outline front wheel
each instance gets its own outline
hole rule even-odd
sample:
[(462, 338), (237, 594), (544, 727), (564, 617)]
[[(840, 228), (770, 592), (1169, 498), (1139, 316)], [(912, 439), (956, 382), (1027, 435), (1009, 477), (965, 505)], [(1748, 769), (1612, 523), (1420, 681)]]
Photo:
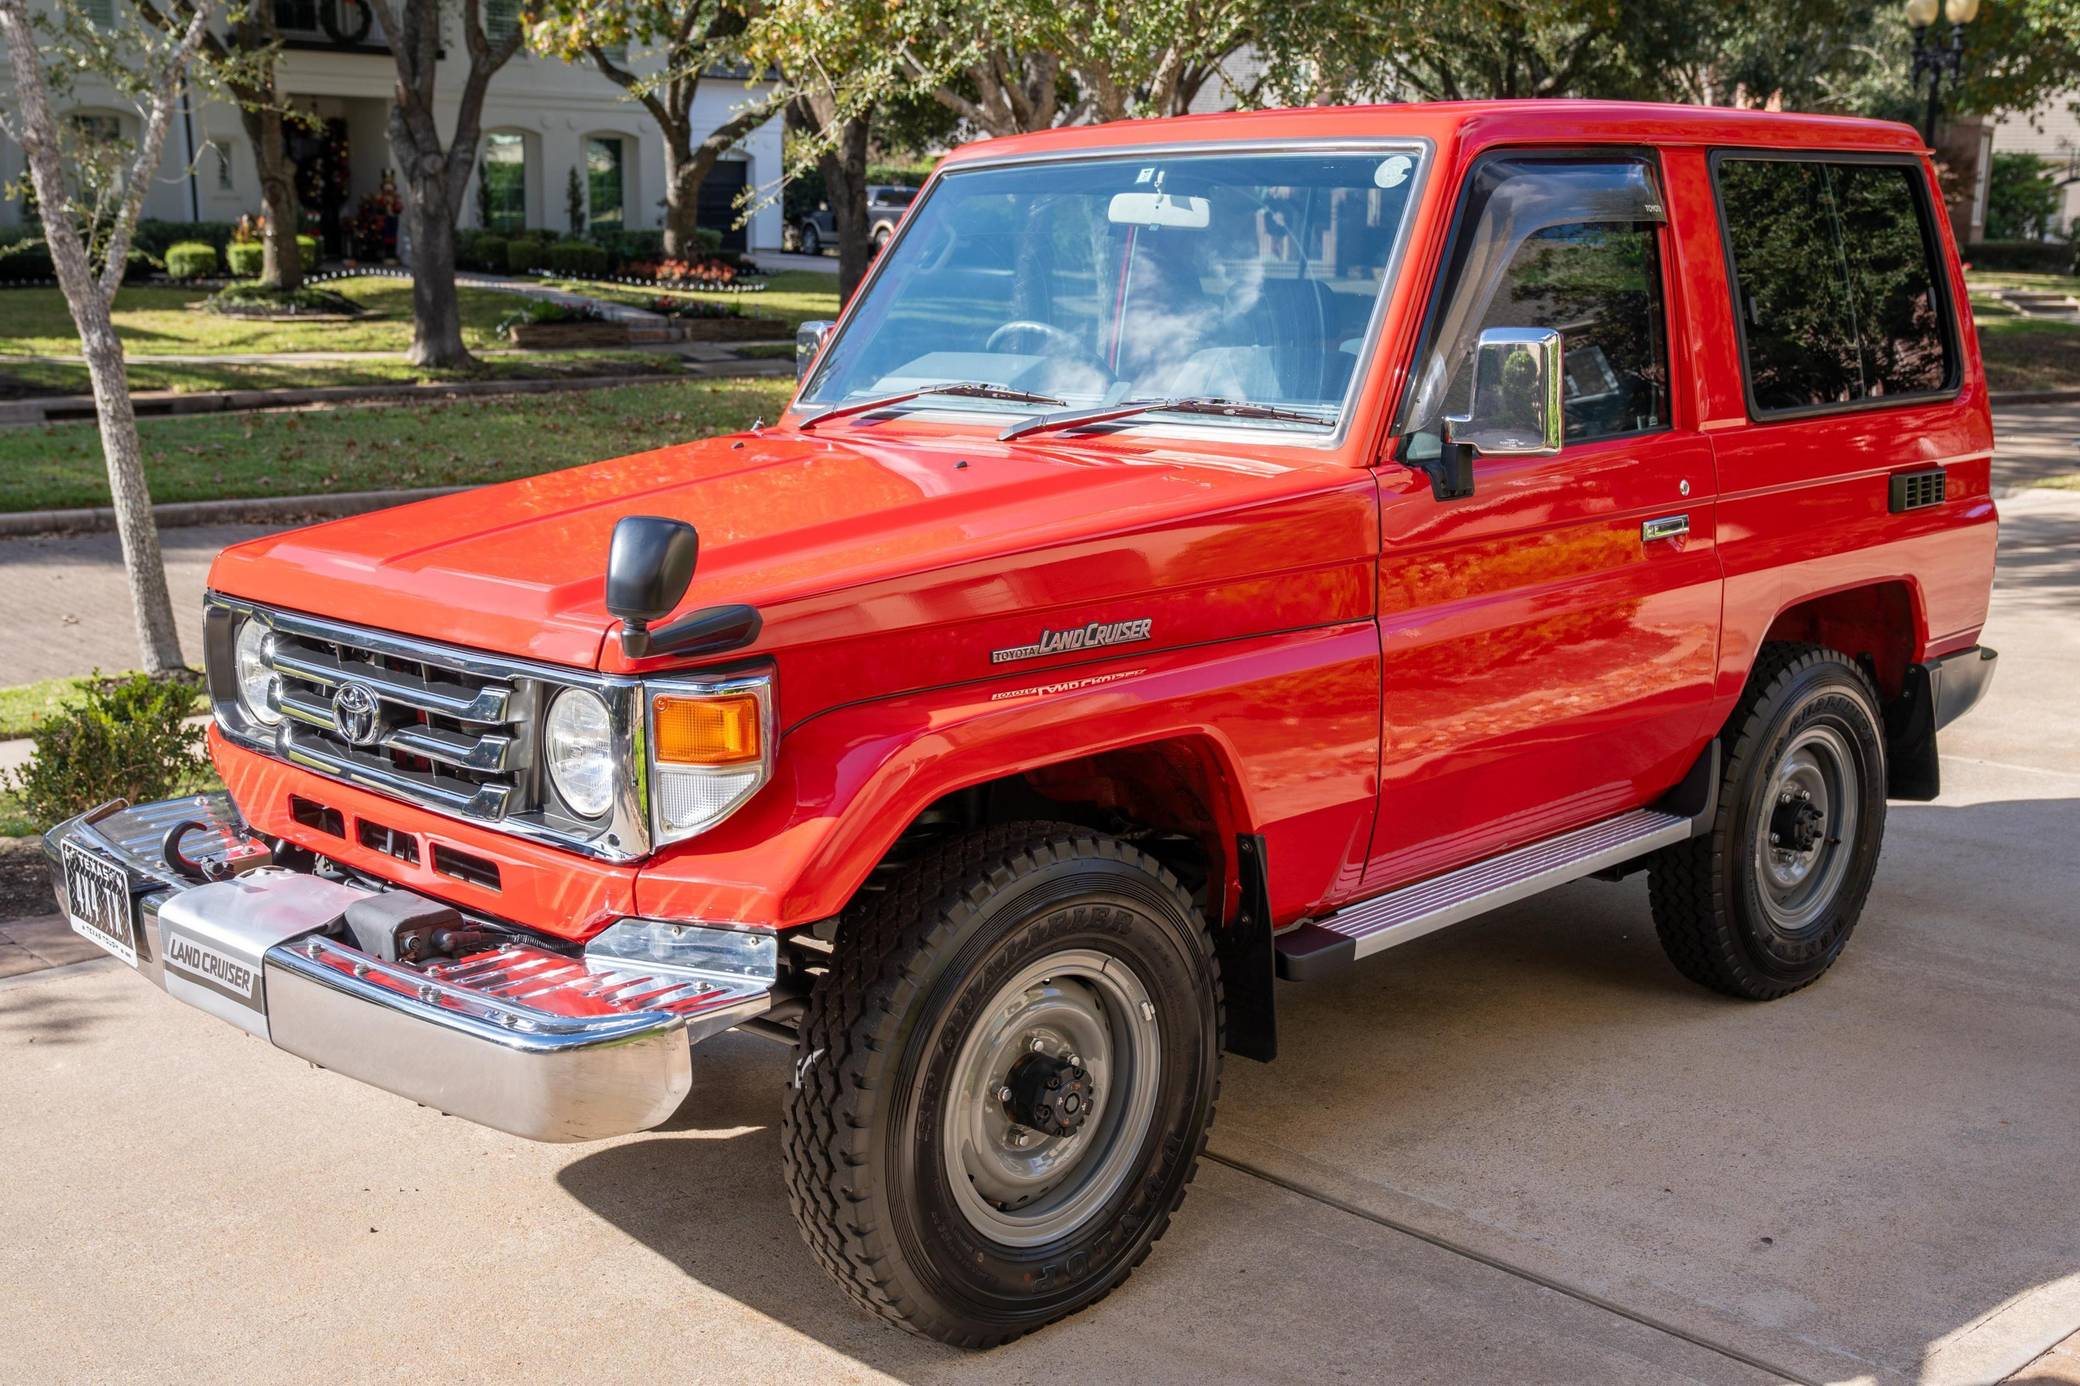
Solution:
[(1166, 1228), (1202, 1153), (1217, 1096), (1222, 1035), (1219, 975), (1205, 923), (1188, 895), (1162, 866), (1126, 842), (1062, 824), (1018, 824), (969, 834), (931, 851), (841, 931), (831, 968), (812, 991), (784, 1120), (784, 1159), (791, 1204), (810, 1248), (861, 1305), (921, 1335), (970, 1348), (997, 1345), (1086, 1307), (1122, 1282)]
[(821, 236), (816, 226), (812, 223), (804, 223), (800, 229), (799, 236), (800, 253), (811, 256), (820, 255), (822, 248)]
[(1878, 696), (1864, 671), (1840, 652), (1809, 645), (1765, 645), (1724, 737), (1728, 748), (1714, 827), (1709, 833), (1658, 854), (1650, 874), (1650, 905), (1665, 952), (1683, 975), (1724, 994), (1752, 1000), (1775, 999), (1812, 983), (1836, 961), (1856, 925), (1873, 881), (1883, 836), (1887, 776)]

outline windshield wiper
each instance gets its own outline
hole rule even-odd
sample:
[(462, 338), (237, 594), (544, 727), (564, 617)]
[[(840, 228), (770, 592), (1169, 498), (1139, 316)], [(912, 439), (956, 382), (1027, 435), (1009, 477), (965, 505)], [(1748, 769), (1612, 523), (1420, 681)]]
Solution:
[(841, 403), (814, 414), (797, 425), (798, 430), (807, 431), (826, 421), (870, 413), (928, 396), (949, 396), (986, 399), (1029, 404), (1060, 406), (1066, 403), (1063, 399), (1009, 387), (979, 382), (946, 382), (852, 402)]
[(1241, 419), (1291, 421), (1327, 427), (1334, 423), (1318, 413), (1213, 397), (1182, 397), (1165, 399), (1146, 399), (1041, 415), (1015, 421), (1000, 432), (999, 440), (1010, 440), (1036, 432), (1111, 421), (1151, 412), (1177, 412), (1214, 415)]

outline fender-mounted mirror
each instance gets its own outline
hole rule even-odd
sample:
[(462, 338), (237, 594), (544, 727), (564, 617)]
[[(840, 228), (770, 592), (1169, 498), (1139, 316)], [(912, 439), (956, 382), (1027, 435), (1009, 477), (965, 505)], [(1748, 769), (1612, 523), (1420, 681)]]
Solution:
[(606, 607), (624, 623), (619, 638), (627, 659), (670, 654), (712, 654), (740, 648), (755, 641), (763, 628), (759, 610), (746, 604), (712, 607), (697, 611), (668, 626), (653, 630), (652, 625), (670, 614), (686, 596), (699, 558), (699, 539), (692, 524), (656, 516), (627, 516), (618, 521), (612, 536), (606, 580)]
[(623, 647), (634, 658), (648, 651), (650, 624), (671, 614), (689, 589), (698, 559), (699, 539), (692, 524), (658, 516), (636, 515), (619, 519), (613, 532), (607, 566), (605, 600), (608, 611), (623, 621)]

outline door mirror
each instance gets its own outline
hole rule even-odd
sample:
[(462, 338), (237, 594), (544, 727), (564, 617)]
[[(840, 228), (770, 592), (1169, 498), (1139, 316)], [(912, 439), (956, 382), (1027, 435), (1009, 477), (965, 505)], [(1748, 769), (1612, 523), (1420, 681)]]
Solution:
[(605, 605), (610, 613), (624, 621), (623, 646), (631, 658), (640, 657), (648, 649), (650, 624), (669, 615), (686, 595), (697, 564), (699, 545), (695, 528), (686, 522), (662, 517), (638, 515), (620, 518), (613, 531), (605, 583)]
[(796, 376), (798, 382), (804, 378), (834, 325), (831, 320), (810, 320), (799, 324), (795, 340), (795, 354)]
[(1552, 455), (1563, 447), (1563, 336), (1551, 328), (1487, 328), (1479, 334), (1471, 364), (1472, 377), (1467, 414), (1446, 417), (1449, 442), (1485, 455)]

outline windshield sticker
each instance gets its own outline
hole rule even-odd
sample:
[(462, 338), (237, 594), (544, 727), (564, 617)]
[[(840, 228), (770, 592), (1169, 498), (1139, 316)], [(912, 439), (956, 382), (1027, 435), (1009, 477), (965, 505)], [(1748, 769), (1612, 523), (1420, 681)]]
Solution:
[(1043, 630), (1035, 641), (1026, 645), (993, 651), (989, 659), (995, 665), (1067, 652), (1144, 641), (1151, 637), (1152, 617), (1120, 622), (1093, 622), (1083, 627), (1058, 630)]
[(1394, 155), (1382, 161), (1375, 170), (1374, 181), (1380, 188), (1389, 189), (1399, 186), (1408, 179), (1413, 164), (1412, 158), (1404, 155)]

